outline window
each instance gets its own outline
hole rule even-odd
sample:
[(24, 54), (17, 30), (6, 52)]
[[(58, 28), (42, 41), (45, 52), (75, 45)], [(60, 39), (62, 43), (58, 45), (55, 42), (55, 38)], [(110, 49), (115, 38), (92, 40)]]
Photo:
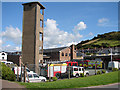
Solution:
[(69, 55), (70, 56), (71, 56), (70, 52)]
[(84, 71), (83, 67), (82, 70), (83, 71)]
[(81, 68), (79, 68), (79, 71), (81, 71)]
[(28, 74), (28, 77), (31, 78), (32, 78), (32, 74)]
[(42, 9), (40, 9), (40, 14), (43, 15)]
[(33, 74), (34, 78), (38, 78), (40, 77), (36, 74)]
[(4, 57), (1, 58), (4, 59)]
[(5, 55), (5, 53), (2, 53), (2, 55)]
[(40, 45), (39, 50), (40, 55), (42, 52), (42, 47)]
[(71, 63), (69, 63), (69, 66), (71, 66)]
[(62, 53), (62, 56), (64, 56), (64, 53)]
[(64, 55), (67, 56), (67, 53)]
[(40, 27), (43, 27), (42, 23), (43, 25), (42, 21), (43, 22), (40, 18)]
[(75, 63), (75, 66), (77, 66), (77, 63)]
[(74, 71), (78, 71), (78, 68), (74, 68)]
[(39, 40), (42, 41), (42, 37), (43, 35), (40, 31), (39, 36)]
[(30, 72), (30, 70), (28, 69), (25, 70), (28, 72)]

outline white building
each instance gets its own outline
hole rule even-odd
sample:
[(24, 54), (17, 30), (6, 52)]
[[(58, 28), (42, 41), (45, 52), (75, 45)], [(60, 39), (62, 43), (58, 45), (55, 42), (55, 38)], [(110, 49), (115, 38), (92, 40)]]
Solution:
[(0, 61), (7, 61), (7, 53), (3, 51), (1, 52), (0, 53)]

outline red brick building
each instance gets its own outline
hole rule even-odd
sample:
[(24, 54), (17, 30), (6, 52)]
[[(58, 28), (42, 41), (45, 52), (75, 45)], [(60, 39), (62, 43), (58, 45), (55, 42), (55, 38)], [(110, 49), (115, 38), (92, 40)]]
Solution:
[(76, 59), (76, 51), (74, 45), (69, 46), (71, 47), (62, 47), (58, 48), (46, 49), (43, 50), (44, 56), (43, 57), (44, 61), (63, 61), (67, 60)]

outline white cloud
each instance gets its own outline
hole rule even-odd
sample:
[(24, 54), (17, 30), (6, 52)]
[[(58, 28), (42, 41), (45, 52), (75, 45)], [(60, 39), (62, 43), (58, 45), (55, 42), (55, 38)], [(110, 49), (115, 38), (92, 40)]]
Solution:
[(87, 28), (87, 25), (83, 22), (82, 21), (80, 22), (75, 26), (73, 30), (75, 31), (79, 30), (83, 30)]
[(70, 45), (71, 41), (72, 42), (76, 43), (80, 41), (80, 38), (84, 37), (78, 33), (76, 34), (69, 33), (62, 30), (61, 30), (57, 27), (58, 25), (55, 20), (51, 19), (47, 19), (47, 21), (45, 21), (46, 27), (44, 29), (44, 48), (53, 48), (57, 47)]
[(110, 21), (106, 18), (102, 18), (98, 20), (98, 23), (104, 23)]
[(13, 43), (18, 45), (21, 44), (21, 40), (22, 34), (20, 30), (21, 29), (15, 28), (14, 28), (11, 26), (7, 27), (6, 27), (5, 31), (2, 32), (1, 35), (4, 42), (13, 42)]
[(11, 51), (9, 52), (14, 51), (21, 51), (21, 47), (20, 47), (13, 45), (8, 45), (10, 44), (6, 45), (2, 47), (2, 51), (9, 51), (7, 52)]
[(102, 18), (98, 20), (98, 26), (111, 26), (107, 24), (109, 24), (109, 19), (105, 18)]
[(3, 43), (1, 39), (0, 40), (0, 52), (2, 49), (2, 43)]

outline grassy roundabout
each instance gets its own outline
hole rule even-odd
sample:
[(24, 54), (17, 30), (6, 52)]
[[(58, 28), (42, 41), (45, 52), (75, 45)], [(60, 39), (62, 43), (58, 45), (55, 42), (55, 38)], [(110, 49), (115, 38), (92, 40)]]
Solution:
[(118, 73), (120, 73), (120, 71), (117, 71), (108, 73), (105, 74), (97, 75), (86, 77), (82, 77), (70, 79), (58, 80), (59, 81), (48, 82), (34, 83), (20, 83), (21, 85), (25, 85), (26, 88), (30, 88), (30, 89), (34, 88), (49, 89), (47, 88), (52, 89), (56, 89), (71, 88), (78, 88), (91, 86), (104, 85), (112, 83), (120, 82), (120, 79), (117, 77), (119, 77)]

